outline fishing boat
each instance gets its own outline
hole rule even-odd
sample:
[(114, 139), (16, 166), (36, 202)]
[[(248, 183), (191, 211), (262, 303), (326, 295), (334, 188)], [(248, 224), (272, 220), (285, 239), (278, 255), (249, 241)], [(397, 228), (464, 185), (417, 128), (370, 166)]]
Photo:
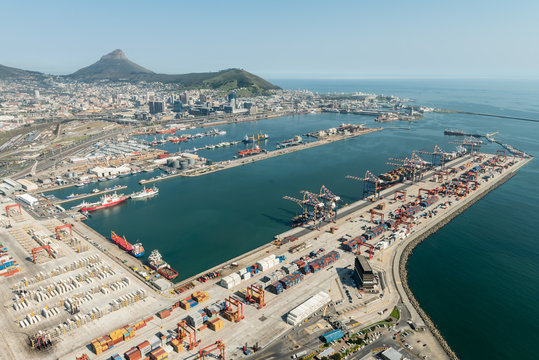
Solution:
[(80, 212), (99, 210), (105, 208), (114, 206), (124, 202), (127, 200), (127, 197), (122, 194), (119, 195), (115, 193), (113, 194), (108, 194), (101, 197), (100, 201), (92, 203), (88, 203), (84, 202), (80, 205)]
[(151, 188), (148, 188), (144, 187), (141, 191), (133, 193), (130, 196), (131, 199), (144, 199), (152, 197), (158, 194), (159, 190), (155, 186)]

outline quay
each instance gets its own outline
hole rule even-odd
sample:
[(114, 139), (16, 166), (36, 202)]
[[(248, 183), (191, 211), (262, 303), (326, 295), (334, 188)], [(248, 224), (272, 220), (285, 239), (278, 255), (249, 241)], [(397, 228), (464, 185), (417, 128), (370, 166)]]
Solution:
[(67, 199), (60, 199), (62, 200), (53, 201), (53, 203), (57, 205), (77, 200), (83, 199), (108, 193), (120, 190), (126, 189), (128, 187), (124, 185), (120, 185), (113, 188), (106, 189), (93, 193), (88, 193), (77, 195), (75, 197)]

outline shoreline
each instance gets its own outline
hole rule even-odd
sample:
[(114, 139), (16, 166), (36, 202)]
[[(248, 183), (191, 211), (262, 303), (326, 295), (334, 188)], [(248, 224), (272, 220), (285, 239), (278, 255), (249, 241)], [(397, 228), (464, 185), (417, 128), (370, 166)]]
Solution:
[[(393, 259), (398, 262), (398, 276), (406, 297), (414, 309), (419, 315), (424, 322), (429, 331), (431, 332), (450, 359), (455, 360), (460, 359), (456, 353), (445, 339), (436, 325), (425, 311), (421, 307), (420, 303), (415, 297), (408, 283), (408, 271), (407, 267), (408, 261), (414, 250), (421, 243), (446, 225), (492, 191), (496, 189), (515, 176), (517, 171), (529, 162), (532, 159), (529, 159), (516, 169), (502, 178), (482, 192), (478, 194), (446, 217), (442, 218), (436, 223), (407, 244), (405, 246), (398, 259)], [(397, 282), (397, 278), (393, 279)]]

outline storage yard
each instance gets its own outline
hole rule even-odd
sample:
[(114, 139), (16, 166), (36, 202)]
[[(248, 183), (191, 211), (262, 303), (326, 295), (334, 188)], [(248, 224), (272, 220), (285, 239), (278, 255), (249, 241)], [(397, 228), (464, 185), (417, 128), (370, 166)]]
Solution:
[[(322, 314), (338, 319), (340, 331), (352, 333), (388, 317), (386, 311), (400, 305), (400, 298), (410, 314), (410, 321), (417, 329), (426, 326), (403, 291), (397, 269), (401, 250), (417, 236), (466, 206), (509, 177), (532, 158), (511, 157), (499, 152), (495, 154), (468, 154), (442, 164), (439, 169), (430, 169), (404, 183), (381, 189), (377, 180), (361, 179), (368, 198), (341, 208), (335, 216), (307, 211), (304, 224), (278, 236), (270, 243), (174, 286), (163, 279), (158, 286), (132, 270), (143, 265), (82, 223), (62, 222), (54, 218), (38, 220), (8, 198), (4, 198), (5, 211), (1, 216), (0, 242), (3, 246), (0, 271), (11, 276), (0, 278), (6, 291), (2, 293), (3, 307), (0, 358), (17, 358), (16, 354), (25, 354), (23, 358), (52, 359), (75, 359), (85, 354), (85, 359), (181, 359), (219, 355), (238, 360), (257, 350), (270, 357), (267, 349), (278, 344), (284, 357), (307, 349), (310, 355), (313, 348), (303, 348), (293, 337), (300, 327), (304, 337), (317, 338), (317, 334), (330, 333), (336, 324), (322, 319)], [(358, 253), (366, 256), (376, 278), (373, 288), (363, 285), (360, 291), (353, 266)], [(427, 328), (422, 335), (430, 358), (446, 358), (444, 351)], [(337, 200), (326, 187), (317, 202)], [(300, 205), (307, 208), (308, 200)]]

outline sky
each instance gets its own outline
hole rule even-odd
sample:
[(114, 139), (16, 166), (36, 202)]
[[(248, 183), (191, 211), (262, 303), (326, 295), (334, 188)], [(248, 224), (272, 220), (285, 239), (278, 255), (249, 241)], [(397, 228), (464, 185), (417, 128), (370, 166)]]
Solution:
[(539, 78), (539, 0), (465, 0), (396, 0), (306, 1), (298, 0), (244, 1), (222, 0), (158, 1), (117, 0), (67, 1), (14, 1), (0, 0), (0, 64), (54, 74), (69, 74), (96, 61), (103, 55), (117, 48), (122, 49), (131, 60), (157, 73), (179, 73), (213, 71), (234, 67), (272, 78)]

